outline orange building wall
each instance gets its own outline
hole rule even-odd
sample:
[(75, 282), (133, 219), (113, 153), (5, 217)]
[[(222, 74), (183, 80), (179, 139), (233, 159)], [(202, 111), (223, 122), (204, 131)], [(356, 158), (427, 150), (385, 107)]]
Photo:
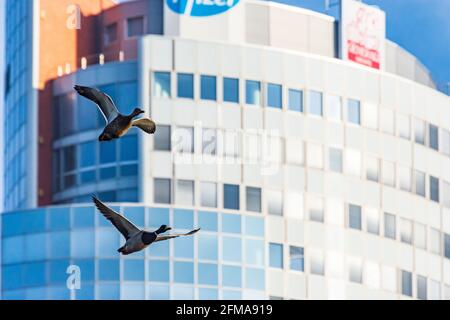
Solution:
[[(51, 80), (58, 76), (58, 66), (62, 66), (64, 71), (66, 66), (70, 64), (70, 72), (75, 71), (80, 65), (81, 57), (96, 54), (102, 49), (100, 40), (102, 32), (98, 30), (102, 25), (99, 12), (117, 5), (111, 0), (40, 0), (40, 18), (39, 94), (38, 129), (39, 135), (38, 144), (38, 185), (39, 191), (38, 206), (44, 206), (52, 203), (52, 106), (53, 101)], [(80, 5), (81, 13), (80, 30), (67, 28), (67, 22), (71, 15), (67, 11), (72, 4)]]

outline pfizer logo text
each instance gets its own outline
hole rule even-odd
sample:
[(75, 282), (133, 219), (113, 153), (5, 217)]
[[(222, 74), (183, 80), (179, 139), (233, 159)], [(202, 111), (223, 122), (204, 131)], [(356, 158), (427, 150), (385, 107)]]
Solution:
[(184, 15), (196, 17), (200, 17), (211, 16), (223, 13), (229, 10), (237, 5), (241, 0), (166, 0), (168, 7), (173, 11), (179, 14)]

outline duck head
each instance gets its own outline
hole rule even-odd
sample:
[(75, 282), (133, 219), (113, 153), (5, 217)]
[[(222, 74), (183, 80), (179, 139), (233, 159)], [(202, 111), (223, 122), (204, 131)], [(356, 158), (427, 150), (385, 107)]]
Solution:
[(162, 225), (157, 231), (156, 229), (156, 233), (159, 234), (166, 232), (172, 229), (173, 228), (166, 226), (168, 225)]
[(145, 113), (145, 111), (139, 108), (135, 108), (132, 113), (131, 116), (131, 117), (135, 117), (143, 113)]
[(113, 139), (110, 135), (106, 133), (102, 133), (99, 137), (98, 140), (101, 141), (109, 141)]

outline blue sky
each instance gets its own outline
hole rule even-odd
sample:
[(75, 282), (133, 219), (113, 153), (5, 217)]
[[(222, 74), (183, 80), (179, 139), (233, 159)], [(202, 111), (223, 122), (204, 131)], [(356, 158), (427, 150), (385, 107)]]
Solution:
[[(386, 12), (387, 20), (387, 37), (414, 55), (430, 70), (434, 80), (440, 85), (450, 82), (450, 0), (363, 0), (364, 3), (375, 5), (379, 7)], [(275, 1), (308, 8), (326, 13), (337, 17), (338, 7), (333, 5), (328, 12), (325, 12), (325, 0), (277, 0)], [(329, 0), (331, 4), (335, 4), (339, 0)]]

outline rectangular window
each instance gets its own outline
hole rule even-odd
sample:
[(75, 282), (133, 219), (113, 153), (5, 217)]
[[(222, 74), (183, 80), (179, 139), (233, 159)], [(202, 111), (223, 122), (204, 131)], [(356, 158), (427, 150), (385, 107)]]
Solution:
[(310, 273), (313, 274), (320, 275), (324, 275), (325, 273), (324, 261), (324, 257), (323, 253), (319, 251), (315, 251), (311, 250), (310, 255)]
[(438, 136), (439, 136), (438, 132), (438, 127), (431, 124), (429, 124), (429, 147), (433, 149), (438, 151), (439, 149), (439, 141)]
[(367, 157), (366, 160), (366, 176), (367, 180), (377, 182), (379, 181), (379, 161), (377, 158), (371, 157)]
[(144, 17), (140, 16), (142, 17), (136, 17), (127, 19), (127, 31), (128, 37), (130, 37), (139, 36), (144, 34)]
[(266, 193), (268, 214), (270, 215), (281, 216), (283, 215), (283, 199), (282, 197), (283, 195), (281, 191), (267, 190)]
[(401, 273), (401, 293), (404, 295), (408, 296), (412, 296), (412, 273), (407, 271), (402, 270)]
[(257, 212), (261, 212), (261, 188), (250, 187), (246, 187), (246, 210), (248, 211)]
[(408, 244), (412, 244), (413, 229), (413, 225), (411, 221), (406, 219), (400, 219), (400, 228), (401, 242), (407, 243)]
[(341, 97), (340, 97), (336, 95), (329, 95), (327, 98), (327, 118), (333, 120), (337, 121), (341, 121), (342, 119), (342, 104)]
[(446, 258), (450, 259), (450, 235), (448, 234), (444, 234), (444, 254)]
[(411, 136), (411, 132), (410, 117), (405, 115), (398, 114), (397, 117), (397, 126), (398, 136), (404, 139), (410, 140)]
[(193, 206), (195, 197), (194, 190), (194, 181), (188, 180), (177, 180), (176, 196), (175, 200), (177, 204), (184, 205)]
[(421, 196), (424, 197), (426, 196), (426, 188), (425, 184), (426, 178), (425, 173), (415, 170), (415, 192), (416, 194)]
[(282, 86), (277, 84), (269, 83), (267, 85), (267, 105), (270, 107), (281, 109), (282, 107)]
[(440, 255), (441, 253), (441, 245), (442, 247), (441, 240), (441, 233), (439, 230), (432, 228), (430, 230), (430, 248), (431, 252)]
[(193, 74), (182, 73), (178, 73), (177, 78), (177, 90), (178, 98), (184, 98), (193, 99), (194, 97), (194, 78)]
[(290, 259), (290, 270), (304, 272), (304, 248), (295, 246), (291, 246), (289, 247)]
[(247, 80), (246, 83), (246, 104), (253, 105), (261, 105), (261, 84), (259, 81)]
[(239, 79), (231, 78), (223, 78), (223, 98), (224, 102), (240, 103), (239, 102)]
[(400, 166), (399, 167), (399, 179), (400, 189), (406, 191), (410, 192), (411, 190), (412, 181), (411, 176), (411, 169), (406, 167)]
[(216, 101), (217, 99), (217, 90), (216, 77), (214, 76), (201, 75), (201, 99), (204, 100), (209, 100)]
[(447, 181), (442, 181), (442, 193), (443, 203), (445, 207), (450, 208), (450, 183), (446, 182)]
[(342, 151), (341, 149), (331, 148), (329, 148), (329, 166), (330, 170), (335, 172), (342, 173), (343, 167), (343, 163), (342, 157), (343, 159)]
[(356, 177), (361, 177), (361, 153), (360, 151), (347, 149), (345, 152), (345, 168), (346, 168), (345, 172), (351, 175), (358, 176)]
[(224, 187), (224, 208), (227, 209), (239, 210), (240, 206), (239, 185), (224, 184), (223, 189)]
[(351, 282), (358, 283), (362, 283), (362, 263), (360, 259), (351, 258), (348, 262), (349, 280)]
[(158, 125), (158, 131), (157, 129), (154, 135), (154, 150), (163, 151), (171, 151), (171, 127), (166, 125)]
[(372, 234), (379, 235), (379, 223), (380, 215), (378, 210), (369, 208), (365, 208), (366, 224), (366, 228), (367, 232)]
[(348, 210), (348, 227), (352, 229), (360, 230), (362, 229), (361, 214), (361, 207), (356, 205), (350, 204), (349, 203)]
[[(429, 295), (429, 299), (432, 300), (441, 300), (441, 285), (439, 281), (437, 281), (430, 279), (429, 282), (429, 288), (430, 286)], [(445, 298), (448, 300), (450, 300), (450, 287), (448, 287), (449, 293), (447, 297)]]
[(217, 184), (213, 182), (201, 182), (200, 186), (201, 190), (201, 206), (206, 207), (210, 207), (214, 208), (217, 207)]
[(430, 198), (432, 201), (439, 202), (439, 179), (433, 176), (430, 176), (429, 178), (430, 188)]
[(426, 230), (426, 226), (422, 224), (418, 223), (415, 223), (414, 228), (414, 243), (417, 248), (425, 249), (426, 251), (427, 243)]
[(425, 145), (425, 144), (426, 138), (425, 140), (426, 132), (426, 124), (424, 121), (417, 119), (415, 119), (414, 126), (414, 130), (415, 142), (420, 144)]
[(171, 202), (171, 180), (169, 179), (163, 179), (155, 178), (154, 181), (154, 201), (155, 203), (166, 204), (170, 204)]
[(383, 161), (383, 168), (382, 173), (383, 179), (383, 183), (386, 185), (394, 187), (395, 185), (395, 164), (391, 162), (385, 161)]
[(104, 33), (105, 39), (105, 44), (107, 45), (117, 40), (117, 23), (113, 23), (105, 27), (105, 35)]
[(270, 267), (275, 268), (283, 269), (283, 245), (281, 244), (273, 243), (269, 243), (269, 263)]
[(302, 112), (303, 112), (303, 91), (300, 90), (290, 89), (288, 91), (288, 100), (289, 98), (288, 105), (288, 109), (293, 111)]
[(441, 129), (441, 150), (444, 154), (449, 155), (450, 155), (450, 131), (444, 130), (446, 129)]
[(159, 98), (170, 98), (171, 96), (171, 76), (170, 72), (154, 72), (153, 85), (153, 96)]
[(180, 153), (194, 153), (194, 128), (190, 127), (178, 127), (174, 133), (175, 137), (174, 141), (176, 141), (175, 148), (176, 151)]
[(417, 298), (422, 300), (426, 300), (427, 298), (427, 278), (419, 275), (417, 275)]
[(286, 148), (286, 162), (289, 163), (301, 165), (305, 164), (304, 163), (304, 142), (299, 139), (287, 138), (286, 140), (285, 138)]
[(347, 102), (347, 121), (350, 123), (357, 124), (361, 124), (360, 105), (360, 101), (351, 99), (350, 98)]
[(323, 114), (323, 95), (321, 92), (315, 91), (309, 91), (309, 113), (313, 115), (322, 116)]
[(384, 236), (387, 238), (396, 239), (396, 216), (388, 213), (384, 213)]
[(319, 145), (310, 143), (308, 144), (307, 155), (307, 162), (308, 166), (315, 168), (319, 168), (319, 169), (323, 168), (324, 158), (323, 153), (323, 149), (322, 145)]
[(286, 192), (285, 195), (284, 212), (285, 216), (298, 219), (303, 219), (304, 215), (304, 204), (303, 197), (302, 193), (298, 192)]
[(322, 198), (313, 196), (308, 197), (308, 207), (309, 217), (311, 221), (322, 222), (323, 224), (324, 220), (324, 202)]
[(378, 107), (376, 104), (368, 103), (364, 103), (363, 107), (364, 112), (363, 116), (364, 120), (364, 126), (368, 128), (377, 130), (378, 128)]

